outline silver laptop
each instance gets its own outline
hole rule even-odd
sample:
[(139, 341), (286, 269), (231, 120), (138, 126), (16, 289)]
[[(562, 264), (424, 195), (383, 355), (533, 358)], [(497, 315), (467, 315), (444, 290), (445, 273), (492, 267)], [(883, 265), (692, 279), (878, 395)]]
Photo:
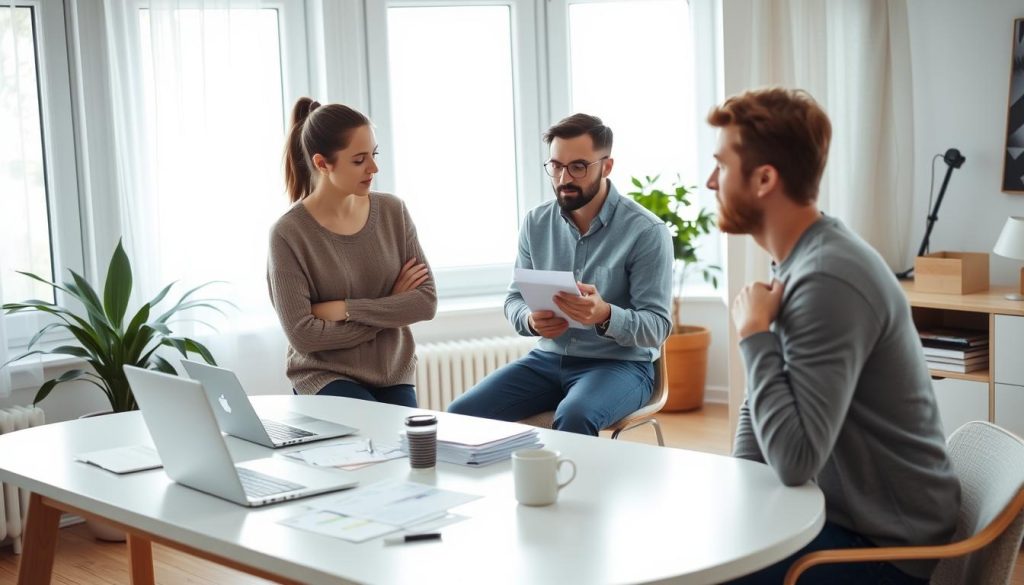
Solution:
[(124, 365), (124, 370), (165, 470), (172, 480), (188, 487), (246, 506), (254, 507), (354, 487), (357, 482), (348, 479), (338, 473), (318, 470), (302, 464), (271, 457), (234, 464), (202, 385), (194, 380)]
[(189, 360), (181, 360), (189, 377), (202, 383), (221, 429), (226, 433), (267, 447), (274, 448), (349, 435), (358, 432), (356, 428), (292, 412), (270, 419), (261, 419), (256, 412), (235, 373), (227, 369)]

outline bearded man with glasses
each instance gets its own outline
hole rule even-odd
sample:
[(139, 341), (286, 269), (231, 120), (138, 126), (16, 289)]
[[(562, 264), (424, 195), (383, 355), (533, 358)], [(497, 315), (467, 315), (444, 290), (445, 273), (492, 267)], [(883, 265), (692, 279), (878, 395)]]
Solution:
[(599, 431), (646, 404), (651, 395), (654, 376), (653, 364), (670, 330), (672, 247), (668, 227), (651, 213), (619, 194), (608, 178), (615, 161), (611, 158), (612, 132), (598, 117), (576, 113), (553, 126), (543, 135), (551, 156), (545, 165), (556, 198), (528, 212), (520, 233), (517, 268), (571, 271), (578, 282), (580, 296), (560, 292), (553, 301), (567, 316), (588, 327), (570, 329), (566, 320), (549, 311), (531, 312), (514, 281), (505, 300), (505, 315), (520, 335), (542, 337), (536, 348), (526, 356), (494, 372), (449, 406), (449, 412), (509, 421), (521, 420), (542, 412), (555, 410), (554, 429), (596, 436)]

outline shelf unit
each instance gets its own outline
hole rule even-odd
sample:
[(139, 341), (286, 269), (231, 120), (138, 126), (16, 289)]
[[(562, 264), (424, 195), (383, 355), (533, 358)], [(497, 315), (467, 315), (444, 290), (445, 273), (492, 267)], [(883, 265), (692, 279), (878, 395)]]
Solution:
[[(1024, 338), (1024, 332), (1024, 302), (1007, 300), (1004, 295), (1017, 290), (1009, 287), (994, 287), (987, 291), (963, 295), (919, 292), (912, 281), (904, 281), (902, 287), (912, 308), (915, 325), (919, 328), (945, 327), (970, 329), (987, 332), (989, 341), (989, 367), (964, 374), (930, 369), (933, 378), (964, 381), (983, 384), (988, 391), (983, 393), (987, 404), (988, 420), (1019, 434), (1024, 434), (1024, 412), (1017, 412), (1019, 404), (1024, 403)], [(943, 397), (937, 388), (940, 410), (950, 418), (954, 418), (953, 408), (959, 409), (964, 406), (964, 396), (955, 396), (944, 404)], [(1000, 410), (1001, 403), (1007, 406)]]

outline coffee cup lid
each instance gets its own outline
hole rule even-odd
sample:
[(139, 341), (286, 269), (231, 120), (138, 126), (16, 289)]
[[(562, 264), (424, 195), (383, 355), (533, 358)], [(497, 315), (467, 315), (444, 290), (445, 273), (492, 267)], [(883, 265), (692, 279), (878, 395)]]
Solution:
[(435, 415), (423, 414), (425, 415), (412, 415), (405, 418), (405, 425), (410, 427), (436, 425), (437, 420)]

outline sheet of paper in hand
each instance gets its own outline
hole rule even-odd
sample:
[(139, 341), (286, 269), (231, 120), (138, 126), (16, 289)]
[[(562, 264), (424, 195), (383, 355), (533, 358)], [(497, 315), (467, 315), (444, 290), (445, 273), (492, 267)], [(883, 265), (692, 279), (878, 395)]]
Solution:
[(570, 318), (556, 306), (552, 298), (559, 292), (567, 292), (577, 296), (581, 296), (572, 272), (562, 271), (537, 270), (521, 268), (516, 268), (514, 274), (514, 281), (531, 311), (536, 312), (544, 310), (554, 311), (555, 315), (568, 320), (570, 328), (587, 329), (591, 327), (582, 324)]

